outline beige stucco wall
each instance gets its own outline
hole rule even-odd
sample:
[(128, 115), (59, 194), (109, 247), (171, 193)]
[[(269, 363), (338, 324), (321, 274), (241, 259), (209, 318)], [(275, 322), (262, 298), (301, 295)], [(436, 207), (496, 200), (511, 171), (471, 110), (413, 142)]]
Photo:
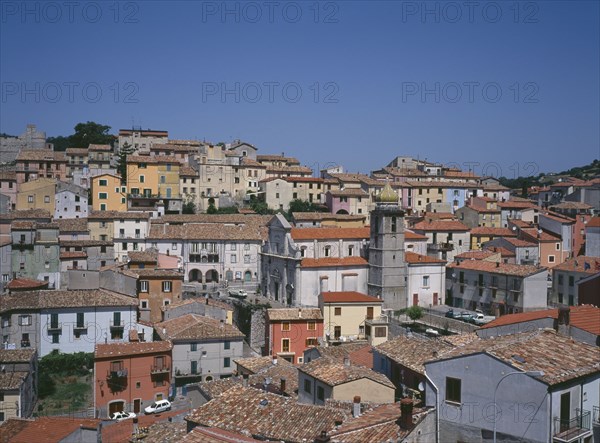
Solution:
[(336, 400), (349, 401), (353, 401), (354, 396), (360, 396), (362, 401), (366, 401), (376, 403), (394, 403), (394, 388), (386, 386), (368, 379), (361, 379), (342, 384), (334, 387), (333, 390), (333, 398)]
[[(341, 336), (356, 336), (360, 334), (364, 334), (364, 324), (367, 314), (367, 307), (373, 307), (373, 317), (376, 318), (381, 315), (381, 307), (382, 303), (374, 303), (370, 304), (364, 303), (349, 303), (345, 304), (330, 304), (324, 305), (323, 313), (324, 313), (324, 338), (328, 330), (333, 339), (335, 326), (341, 326)], [(341, 315), (335, 315), (335, 307), (341, 307)], [(362, 332), (359, 328), (363, 326)]]

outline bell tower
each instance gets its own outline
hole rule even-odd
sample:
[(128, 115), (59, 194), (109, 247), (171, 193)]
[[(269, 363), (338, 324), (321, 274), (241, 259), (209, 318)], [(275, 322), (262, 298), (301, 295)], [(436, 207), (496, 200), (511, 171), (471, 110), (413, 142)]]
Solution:
[(376, 207), (371, 213), (370, 221), (371, 225), (370, 232), (368, 294), (382, 299), (384, 308), (396, 310), (407, 308), (406, 281), (406, 269), (404, 249), (404, 212), (398, 204), (398, 196), (387, 182), (382, 191), (376, 198)]

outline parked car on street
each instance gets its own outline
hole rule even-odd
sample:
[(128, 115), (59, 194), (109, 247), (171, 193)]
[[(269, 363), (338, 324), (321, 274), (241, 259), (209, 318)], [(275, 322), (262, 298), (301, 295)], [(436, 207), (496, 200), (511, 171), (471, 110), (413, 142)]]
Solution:
[(122, 411), (120, 412), (116, 412), (111, 415), (110, 419), (112, 420), (121, 421), (134, 418), (136, 417), (136, 414), (132, 412), (128, 412)]
[(474, 314), (467, 312), (461, 312), (458, 317), (455, 317), (460, 320), (468, 323), (472, 323), (475, 316), (474, 315)]
[(473, 323), (476, 325), (480, 326), (488, 323), (496, 319), (494, 316), (487, 316), (480, 312), (479, 312), (474, 315), (473, 319)]
[(158, 400), (151, 405), (145, 408), (145, 410), (144, 410), (146, 414), (150, 414), (163, 412), (171, 410), (171, 403), (167, 400)]
[(455, 314), (453, 309), (450, 309), (446, 312), (445, 317), (450, 318), (455, 318)]

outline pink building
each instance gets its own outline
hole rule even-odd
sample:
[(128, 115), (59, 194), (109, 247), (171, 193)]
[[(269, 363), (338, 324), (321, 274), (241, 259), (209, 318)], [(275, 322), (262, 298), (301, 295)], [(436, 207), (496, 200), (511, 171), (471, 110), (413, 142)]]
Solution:
[(2, 171), (0, 174), (0, 194), (3, 194), (9, 198), (10, 205), (9, 209), (14, 210), (16, 206), (17, 185), (16, 178), (16, 172), (12, 171)]
[(280, 357), (292, 363), (303, 363), (303, 356), (304, 350), (310, 347), (318, 346), (318, 338), (324, 335), (323, 317), (320, 309), (316, 308), (285, 308), (283, 309), (268, 309), (266, 318), (265, 333), (266, 336), (264, 354), (276, 356)]

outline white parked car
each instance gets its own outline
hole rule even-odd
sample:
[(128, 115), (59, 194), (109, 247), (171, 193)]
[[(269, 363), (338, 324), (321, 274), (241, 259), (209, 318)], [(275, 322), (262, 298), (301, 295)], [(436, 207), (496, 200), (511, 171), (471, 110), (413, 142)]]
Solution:
[(155, 402), (151, 405), (145, 408), (145, 413), (147, 414), (160, 413), (162, 412), (171, 410), (171, 403), (167, 400), (160, 400)]
[(123, 412), (117, 412), (113, 413), (111, 417), (110, 417), (112, 420), (121, 421), (134, 418), (136, 417), (136, 414), (132, 412), (127, 412), (121, 411)]
[(229, 290), (229, 295), (232, 297), (236, 298), (243, 299), (247, 298), (248, 294), (245, 290), (241, 289), (235, 290), (237, 289), (233, 289)]

